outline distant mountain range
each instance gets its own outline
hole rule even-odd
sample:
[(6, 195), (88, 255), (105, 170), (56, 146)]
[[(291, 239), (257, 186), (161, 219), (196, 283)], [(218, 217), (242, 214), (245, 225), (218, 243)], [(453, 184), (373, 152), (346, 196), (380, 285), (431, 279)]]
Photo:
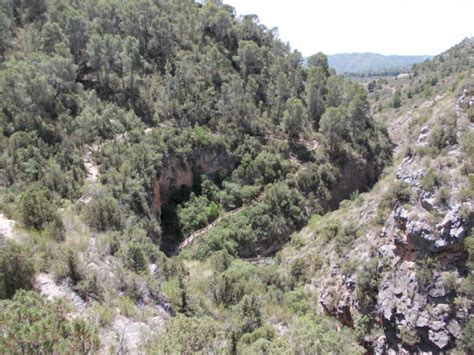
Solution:
[(389, 55), (389, 56), (373, 53), (341, 53), (343, 54), (328, 55), (328, 61), (330, 66), (335, 69), (337, 73), (344, 74), (368, 75), (385, 74), (396, 74), (405, 71), (413, 64), (423, 62), (427, 59), (434, 57), (429, 55), (411, 56)]

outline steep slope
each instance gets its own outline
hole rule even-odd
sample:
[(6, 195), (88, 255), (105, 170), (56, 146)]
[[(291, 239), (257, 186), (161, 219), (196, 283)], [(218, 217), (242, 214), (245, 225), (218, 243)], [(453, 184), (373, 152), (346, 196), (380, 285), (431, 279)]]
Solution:
[[(403, 88), (404, 92), (419, 93), (404, 99), (404, 105), (397, 109), (388, 108), (379, 112), (379, 119), (386, 120), (393, 139), (398, 146), (393, 165), (371, 191), (343, 203), (342, 208), (323, 217), (316, 216), (297, 237), (300, 241), (297, 248), (287, 248), (282, 253), (282, 263), (290, 267), (295, 260), (304, 258), (310, 271), (306, 288), (308, 293), (319, 299), (319, 312), (333, 315), (344, 324), (355, 329), (361, 343), (376, 353), (425, 352), (436, 353), (456, 347), (468, 353), (472, 351), (472, 321), (473, 304), (472, 281), (472, 227), (474, 223), (473, 182), (473, 145), (474, 129), (473, 120), (474, 102), (470, 102), (474, 91), (473, 63), (474, 41), (466, 40), (425, 65), (418, 67), (418, 74)], [(430, 94), (419, 86), (429, 83)], [(429, 81), (434, 75), (439, 79), (436, 84)], [(385, 102), (391, 103), (391, 98), (387, 97)]]
[[(472, 164), (458, 165), (472, 156), (470, 98), (471, 93), (472, 42), (468, 41), (415, 70), (409, 87), (400, 89), (399, 105), (391, 105), (393, 82), (385, 83), (389, 90), (368, 95), (362, 86), (334, 74), (323, 54), (313, 56), (307, 68), (298, 52), (293, 52), (253, 16), (236, 17), (235, 10), (217, 0), (198, 3), (192, 0), (113, 0), (55, 1), (0, 1), (0, 182), (1, 220), (8, 238), (0, 247), (0, 353), (30, 352), (51, 353), (270, 353), (277, 354), (362, 353), (367, 349), (447, 349), (454, 346), (469, 350), (470, 300), (468, 276), (472, 261), (461, 248), (468, 247), (472, 213)], [(383, 124), (389, 125), (397, 152), (392, 170), (384, 170), (392, 161), (393, 145)], [(447, 293), (437, 284), (441, 272), (450, 283)], [(437, 170), (445, 170), (452, 179), (444, 178)], [(463, 91), (454, 97), (447, 88)], [(457, 108), (453, 100), (464, 95)]]
[[(377, 180), (390, 158), (392, 148), (385, 130), (371, 116), (367, 94), (361, 86), (332, 73), (324, 55), (306, 68), (299, 52), (293, 52), (254, 16), (237, 17), (234, 9), (216, 0), (200, 3), (190, 0), (19, 1), (0, 1), (0, 194), (3, 228), (9, 239), (0, 247), (0, 352), (20, 352), (30, 348), (37, 352), (219, 352), (263, 346), (252, 341), (256, 337), (275, 338), (290, 330), (278, 346), (289, 351), (313, 351), (316, 346), (328, 351), (334, 342), (343, 351), (354, 344), (350, 330), (337, 333), (337, 322), (326, 317), (317, 318), (309, 306), (310, 302), (291, 279), (278, 282), (278, 292), (296, 307), (287, 313), (269, 293), (274, 281), (239, 258), (250, 258), (259, 265), (260, 255), (275, 255), (308, 220), (311, 213), (331, 211), (355, 190), (367, 191)], [(309, 340), (325, 332), (332, 335), (316, 344)], [(283, 323), (279, 329), (273, 327), (275, 316)], [(234, 289), (227, 287), (230, 279), (236, 280)], [(178, 248), (187, 240), (191, 248)], [(261, 304), (259, 294), (269, 299)], [(277, 317), (270, 309), (278, 306)], [(212, 262), (222, 256), (222, 263)]]

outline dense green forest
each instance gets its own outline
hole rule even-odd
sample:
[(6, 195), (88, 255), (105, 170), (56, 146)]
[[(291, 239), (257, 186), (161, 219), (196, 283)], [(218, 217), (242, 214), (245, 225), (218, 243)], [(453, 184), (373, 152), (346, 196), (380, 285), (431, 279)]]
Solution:
[[(322, 267), (318, 254), (310, 260), (297, 259), (280, 268), (278, 252), (287, 244), (299, 245), (293, 234), (308, 224), (312, 215), (335, 210), (341, 202), (370, 189), (391, 162), (393, 145), (384, 126), (373, 119), (366, 88), (335, 73), (322, 52), (310, 57), (306, 66), (302, 56), (280, 40), (276, 30), (264, 27), (255, 15), (238, 17), (234, 9), (218, 0), (199, 2), (191, 0), (0, 0), (0, 211), (16, 222), (20, 237), (6, 239), (0, 251), (0, 353), (60, 352), (89, 353), (123, 350), (123, 334), (109, 335), (119, 321), (148, 324), (154, 331), (139, 347), (143, 352), (171, 354), (178, 353), (363, 353), (354, 330), (314, 311), (317, 301), (304, 292), (309, 271)], [(38, 283), (50, 277), (71, 302), (52, 301), (37, 293)], [(160, 317), (165, 320), (156, 332), (150, 322)]]
[[(157, 244), (164, 240), (153, 192), (157, 177), (177, 159), (185, 164), (198, 156), (219, 152), (229, 164), (206, 182), (207, 191), (202, 191), (203, 184), (197, 171), (189, 191), (175, 191), (164, 211), (174, 233), (186, 234), (204, 225), (223, 211), (241, 206), (244, 200), (252, 205), (252, 212), (239, 218), (255, 227), (243, 237), (229, 231), (229, 236), (200, 254), (207, 255), (226, 246), (232, 254), (237, 253), (235, 243), (244, 237), (257, 245), (282, 236), (303, 225), (309, 210), (323, 210), (334, 201), (331, 190), (347, 160), (355, 158), (367, 163), (373, 172), (366, 184), (375, 181), (390, 153), (388, 139), (371, 119), (364, 89), (329, 72), (326, 56), (315, 55), (308, 69), (303, 69), (301, 54), (293, 52), (252, 16), (236, 19), (232, 8), (212, 1), (200, 6), (192, 1), (88, 2), (3, 2), (2, 6), (2, 69), (1, 73), (2, 183), (8, 188), (3, 203), (17, 206), (17, 213), (25, 226), (57, 235), (62, 230), (55, 210), (65, 198), (74, 202), (82, 195), (85, 173), (82, 157), (85, 147), (95, 144), (101, 147), (94, 158), (100, 165), (100, 187), (84, 211), (88, 223), (98, 231), (124, 231), (132, 225)], [(320, 147), (312, 152), (302, 142), (312, 142)], [(263, 196), (260, 203), (251, 203), (257, 195)], [(310, 173), (298, 168), (303, 163)]]
[[(259, 276), (232, 257), (274, 254), (289, 238), (290, 234), (304, 226), (312, 212), (325, 212), (356, 189), (366, 189), (374, 182), (391, 155), (387, 135), (371, 118), (366, 94), (361, 86), (346, 81), (330, 70), (323, 54), (313, 56), (307, 69), (299, 52), (291, 52), (274, 31), (264, 27), (254, 15), (237, 18), (233, 8), (213, 0), (202, 5), (190, 0), (90, 1), (1, 1), (0, 123), (2, 153), (0, 163), (3, 211), (36, 235), (27, 252), (14, 245), (5, 259), (18, 248), (23, 256), (18, 283), (6, 285), (2, 293), (10, 299), (17, 288), (27, 286), (34, 264), (62, 279), (69, 277), (84, 299), (101, 302), (110, 290), (98, 290), (103, 283), (99, 275), (81, 270), (82, 252), (71, 247), (60, 211), (71, 207), (92, 230), (106, 236), (109, 252), (133, 279), (147, 279), (148, 263), (158, 263), (161, 270), (156, 288), (176, 281), (179, 292), (187, 281), (179, 261), (167, 261), (160, 249), (173, 256), (180, 241), (218, 218), (222, 219), (190, 257), (199, 259), (222, 258), (213, 281), (216, 307), (224, 307), (225, 319), (243, 319), (224, 335), (234, 347), (242, 336), (256, 331), (271, 336), (260, 316), (245, 312), (258, 312), (255, 296), (250, 292), (252, 281), (229, 281), (250, 272), (257, 277), (270, 277), (267, 287), (277, 287), (285, 297), (304, 297), (285, 281), (270, 280), (278, 275)], [(187, 317), (176, 322), (202, 322), (205, 327), (213, 325), (203, 318), (216, 315), (182, 296), (175, 309)], [(160, 176), (179, 173), (180, 165), (190, 169), (193, 183), (177, 183), (169, 188), (167, 200), (155, 194)], [(339, 187), (345, 195), (333, 194), (347, 166), (367, 171), (358, 187)], [(84, 155), (95, 146), (91, 159), (99, 166), (99, 181), (88, 184)], [(315, 327), (305, 315), (298, 326)], [(209, 172), (205, 165), (214, 159), (218, 165)], [(140, 295), (133, 295), (130, 302), (139, 302)], [(226, 218), (226, 212), (241, 209)]]

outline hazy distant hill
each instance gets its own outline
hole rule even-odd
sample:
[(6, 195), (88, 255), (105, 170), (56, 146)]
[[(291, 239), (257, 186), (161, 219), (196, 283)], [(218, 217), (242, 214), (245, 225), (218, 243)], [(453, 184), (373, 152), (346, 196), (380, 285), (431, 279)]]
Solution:
[(387, 56), (374, 53), (345, 53), (341, 54), (329, 55), (328, 58), (329, 65), (335, 69), (339, 73), (352, 73), (361, 74), (391, 72), (398, 72), (402, 71), (413, 64), (422, 62), (433, 57), (428, 55), (416, 56), (403, 56), (393, 55)]

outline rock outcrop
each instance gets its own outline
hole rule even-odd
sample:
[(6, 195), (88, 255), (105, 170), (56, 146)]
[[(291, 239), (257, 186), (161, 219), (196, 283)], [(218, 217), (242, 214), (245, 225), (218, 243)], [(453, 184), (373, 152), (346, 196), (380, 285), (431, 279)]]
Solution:
[[(336, 265), (331, 265), (329, 270), (325, 269), (319, 275), (331, 275), (323, 281), (314, 279), (312, 285), (318, 289), (320, 311), (335, 317), (345, 325), (355, 327), (362, 314), (371, 314), (372, 324), (377, 323), (383, 330), (383, 335), (366, 336), (364, 342), (370, 351), (377, 354), (392, 354), (422, 352), (435, 354), (446, 351), (454, 346), (456, 340), (462, 336), (461, 325), (472, 316), (472, 303), (454, 302), (462, 279), (465, 274), (465, 263), (464, 240), (471, 232), (474, 222), (474, 201), (459, 200), (459, 191), (470, 184), (466, 177), (459, 173), (461, 163), (466, 160), (459, 146), (455, 144), (447, 148), (444, 156), (431, 156), (429, 162), (441, 177), (434, 186), (426, 186), (425, 177), (429, 172), (423, 155), (413, 155), (403, 159), (390, 175), (385, 178), (387, 184), (403, 183), (409, 194), (408, 200), (398, 201), (385, 219), (380, 232), (374, 235), (368, 231)], [(360, 272), (342, 271), (339, 265), (352, 262), (363, 264), (367, 262), (368, 255), (376, 261), (376, 272), (372, 277), (376, 284), (373, 297), (373, 304), (369, 313), (358, 297), (357, 290), (361, 281), (357, 279)], [(378, 210), (378, 204), (367, 204), (363, 207), (354, 207), (352, 213), (362, 219), (356, 222), (361, 226), (370, 223)], [(430, 121), (421, 128), (418, 136), (412, 139), (419, 148), (428, 146), (428, 139), (437, 115), (433, 114)], [(435, 113), (438, 104), (445, 108), (454, 105), (454, 99), (444, 98), (433, 107)], [(462, 110), (457, 110), (459, 124), (472, 130), (472, 125), (465, 124), (466, 117), (462, 116)], [(442, 189), (449, 191), (449, 195), (440, 197)], [(382, 196), (373, 196), (376, 201)]]
[(163, 168), (157, 172), (157, 179), (154, 190), (154, 198), (156, 210), (160, 211), (163, 204), (169, 203), (173, 195), (183, 188), (192, 188), (201, 175), (205, 175), (212, 179), (216, 179), (229, 173), (236, 164), (236, 160), (227, 151), (223, 150), (219, 151), (215, 150), (204, 150), (195, 152), (184, 161), (178, 158), (166, 158)]
[(1, 239), (2, 238), (7, 239), (11, 239), (13, 235), (13, 228), (15, 224), (15, 222), (6, 217), (4, 214), (0, 213), (0, 241)]

